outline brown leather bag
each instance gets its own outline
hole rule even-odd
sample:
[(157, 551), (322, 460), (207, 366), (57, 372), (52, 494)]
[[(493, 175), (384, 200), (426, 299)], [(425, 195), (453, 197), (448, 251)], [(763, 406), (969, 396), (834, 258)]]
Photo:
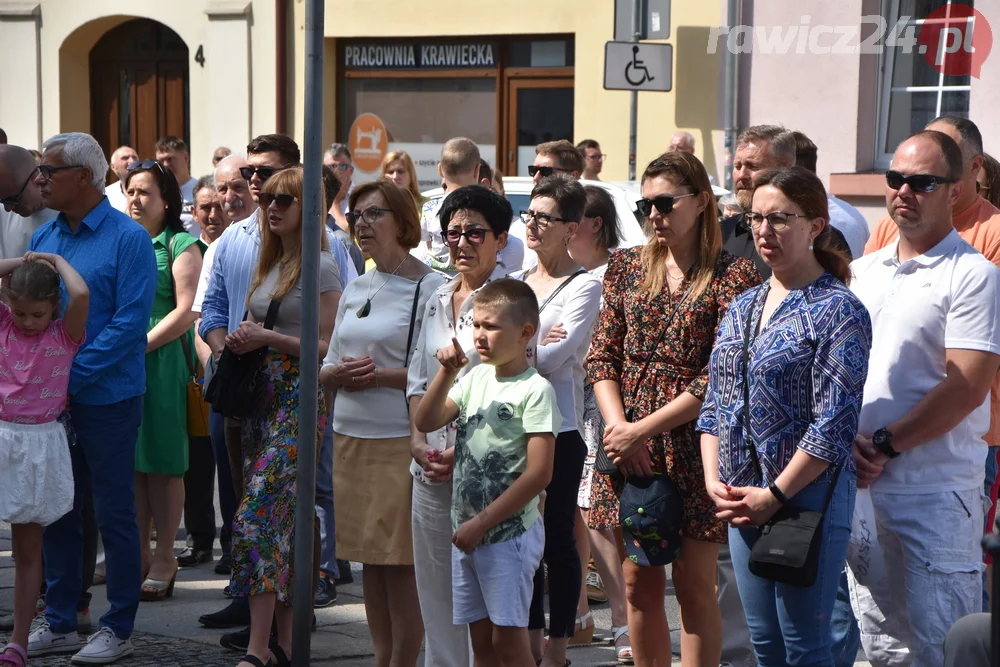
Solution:
[[(187, 332), (180, 339), (190, 376), (186, 386), (187, 416), (187, 429), (189, 436), (200, 437), (206, 437), (210, 435), (209, 422), (209, 404), (204, 400), (203, 383), (203, 373), (200, 364), (193, 354), (187, 339)], [(173, 278), (172, 269), (174, 257), (174, 240), (175, 236), (171, 236), (168, 251), (168, 269), (170, 273), (173, 292), (176, 306), (176, 286)]]

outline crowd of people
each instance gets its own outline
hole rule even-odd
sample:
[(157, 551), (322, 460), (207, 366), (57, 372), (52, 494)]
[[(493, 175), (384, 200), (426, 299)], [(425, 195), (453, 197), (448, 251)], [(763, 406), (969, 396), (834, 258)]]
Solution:
[[(567, 647), (593, 641), (593, 601), (610, 603), (615, 657), (622, 664), (667, 665), (678, 652), (684, 665), (851, 666), (861, 648), (873, 665), (972, 665), (988, 644), (986, 567), (979, 539), (993, 525), (1000, 440), (1000, 176), (972, 120), (942, 116), (898, 145), (885, 176), (887, 216), (871, 228), (854, 207), (828, 194), (816, 173), (817, 147), (806, 135), (769, 124), (747, 128), (736, 141), (732, 193), (718, 198), (690, 134), (681, 132), (642, 173), (636, 210), (648, 239), (643, 246), (620, 248), (623, 223), (600, 176), (604, 156), (597, 141), (540, 143), (529, 171), (535, 182), (526, 210), (514, 211), (501, 180), (469, 138), (446, 141), (438, 168), (445, 196), (424, 199), (410, 155), (390, 151), (373, 182), (355, 183), (350, 149), (334, 143), (323, 156), (322, 186), (326, 223), (316, 239), (303, 237), (304, 170), (298, 145), (284, 134), (258, 135), (241, 155), (219, 147), (209, 176), (194, 178), (184, 141), (164, 136), (149, 160), (124, 145), (110, 155), (86, 133), (57, 134), (36, 155), (25, 148), (0, 144), (0, 268), (4, 296), (0, 309), (0, 519), (13, 523), (15, 606), (0, 664), (24, 667), (31, 657), (72, 652), (74, 664), (108, 664), (135, 652), (130, 639), (139, 604), (172, 597), (179, 568), (211, 563), (217, 536), (223, 556), (213, 568), (228, 579), (226, 607), (198, 619), (206, 627), (243, 629), (222, 636), (222, 646), (241, 652), (240, 667), (290, 664), (300, 391), (318, 395), (317, 454), (314, 572), (314, 607), (329, 606), (358, 562), (376, 666), (437, 667), (568, 665)], [(303, 245), (320, 253), (319, 357), (301, 360)], [(89, 589), (103, 576), (110, 608), (90, 633)], [(209, 388), (251, 392), (238, 413), (205, 402)], [(672, 637), (664, 610), (668, 564), (682, 620)], [(252, 361), (250, 389), (233, 383), (233, 358)], [(302, 361), (321, 369), (317, 387), (300, 386)], [(183, 522), (189, 544), (176, 554), (173, 540)], [(216, 535), (215, 500), (224, 522)]]

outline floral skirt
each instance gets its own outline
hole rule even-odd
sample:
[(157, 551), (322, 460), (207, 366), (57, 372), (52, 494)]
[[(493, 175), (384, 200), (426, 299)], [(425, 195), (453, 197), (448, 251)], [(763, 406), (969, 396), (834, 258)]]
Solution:
[[(297, 357), (271, 351), (266, 360), (254, 411), (244, 422), (242, 433), (244, 496), (234, 518), (232, 555), (233, 563), (231, 588), (234, 596), (242, 597), (274, 592), (280, 602), (290, 603), (293, 584), (294, 538), (297, 478), (299, 426), (299, 393), (300, 363)], [(321, 389), (317, 386), (320, 404), (316, 436), (318, 448), (327, 418)]]

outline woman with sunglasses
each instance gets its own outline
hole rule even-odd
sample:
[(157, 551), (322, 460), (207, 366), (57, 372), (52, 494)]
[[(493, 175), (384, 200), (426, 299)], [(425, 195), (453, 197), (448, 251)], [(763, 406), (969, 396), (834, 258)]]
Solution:
[[(421, 332), (409, 366), (407, 395), (410, 402), (410, 414), (414, 414), (430, 382), (440, 367), (436, 352), (457, 340), (470, 362), (460, 371), (460, 378), (480, 362), (474, 339), (472, 321), (474, 297), (482, 287), (495, 280), (507, 277), (507, 270), (497, 262), (498, 252), (504, 248), (513, 212), (506, 199), (480, 185), (470, 185), (454, 190), (445, 198), (439, 213), (444, 243), (449, 247), (451, 264), (457, 272), (456, 278), (440, 286), (428, 303)], [(432, 433), (413, 432), (411, 473), (414, 479), (412, 497), (412, 524), (417, 588), (423, 617), (429, 620), (452, 618), (451, 540), (453, 532), (450, 515), (452, 488), (450, 477), (456, 425), (452, 424)], [(425, 664), (443, 667), (470, 667), (468, 625), (457, 626), (447, 622), (427, 622), (426, 627)], [(438, 460), (436, 453), (444, 454), (445, 461)]]
[[(232, 594), (249, 599), (251, 622), (247, 654), (239, 664), (248, 667), (290, 664), (292, 633), (292, 594), (298, 445), (300, 437), (314, 437), (319, 449), (327, 415), (321, 394), (316, 433), (299, 433), (299, 391), (321, 391), (320, 387), (299, 387), (302, 363), (319, 364), (320, 358), (300, 360), (302, 300), (301, 277), (303, 168), (295, 166), (276, 173), (262, 186), (258, 199), (262, 219), (259, 259), (248, 291), (246, 320), (226, 338), (226, 346), (239, 356), (266, 346), (268, 350), (251, 415), (243, 421), (242, 434), (244, 494), (233, 521)], [(337, 263), (329, 252), (320, 253), (319, 277), (319, 356), (326, 355), (342, 290)], [(262, 327), (274, 300), (280, 302), (272, 329)], [(268, 649), (272, 618), (277, 624), (277, 646)], [(328, 252), (330, 240), (322, 231), (315, 243)], [(313, 577), (311, 571), (295, 575)]]
[[(721, 518), (729, 523), (729, 541), (737, 584), (760, 667), (795, 665), (833, 666), (831, 620), (850, 535), (857, 481), (853, 450), (872, 341), (872, 323), (862, 302), (846, 287), (852, 274), (846, 253), (833, 242), (826, 192), (818, 177), (801, 166), (768, 171), (756, 178), (749, 220), (756, 249), (773, 272), (768, 282), (736, 297), (721, 324), (709, 365), (709, 382), (698, 424), (703, 455), (705, 484)], [(759, 536), (758, 530), (785, 504), (822, 513), (817, 579), (809, 587), (797, 587), (754, 575), (747, 567), (751, 550)]]
[(576, 501), (587, 448), (580, 433), (583, 416), (583, 363), (599, 308), (601, 284), (569, 255), (568, 246), (582, 219), (586, 204), (586, 193), (579, 182), (564, 175), (556, 175), (538, 182), (533, 189), (528, 210), (520, 213), (526, 227), (527, 247), (538, 255), (538, 266), (516, 275), (529, 285), (538, 297), (540, 322), (537, 346), (528, 348), (528, 358), (534, 362), (540, 374), (551, 382), (556, 392), (562, 423), (556, 442), (552, 479), (546, 490), (544, 521), (546, 541), (543, 559), (548, 571), (550, 602), (549, 640), (547, 646), (543, 643), (545, 574), (542, 567), (537, 570), (529, 620), (533, 654), (546, 667), (562, 667), (566, 662), (566, 648), (577, 627), (576, 609), (581, 587), (582, 569), (574, 532), (577, 512)]
[[(174, 174), (153, 160), (129, 164), (124, 183), (128, 215), (144, 227), (151, 237), (157, 260), (157, 288), (147, 336), (146, 358), (146, 393), (136, 452), (135, 496), (144, 578), (140, 595), (144, 601), (156, 601), (172, 596), (178, 566), (173, 552), (173, 542), (181, 521), (185, 498), (183, 477), (188, 467), (187, 384), (191, 377), (191, 369), (197, 362), (192, 328), (197, 316), (192, 307), (202, 264), (203, 247), (185, 230), (181, 220), (182, 198)], [(149, 548), (153, 524), (157, 530), (156, 550)]]
[(321, 374), (323, 386), (337, 392), (334, 414), (334, 485), (338, 558), (364, 564), (364, 600), (377, 666), (414, 667), (421, 647), (423, 628), (415, 581), (413, 541), (411, 535), (411, 425), (405, 393), (411, 352), (421, 336), (425, 308), (445, 279), (408, 252), (420, 243), (420, 224), (411, 194), (389, 181), (381, 180), (357, 186), (351, 194), (348, 220), (362, 250), (374, 260), (375, 268), (348, 285), (337, 313), (335, 334)]
[[(732, 299), (761, 280), (754, 264), (723, 251), (715, 200), (705, 168), (695, 156), (680, 152), (667, 152), (650, 163), (641, 178), (642, 199), (636, 203), (653, 235), (645, 246), (612, 253), (604, 279), (604, 298), (588, 361), (588, 376), (605, 422), (604, 450), (619, 470), (613, 476), (594, 471), (590, 525), (613, 528), (619, 525), (619, 501), (628, 479), (660, 476), (673, 483), (680, 506), (671, 508), (681, 515), (679, 553), (645, 552), (644, 565), (627, 558), (623, 563), (628, 603), (628, 627), (636, 665), (671, 664), (670, 634), (663, 604), (667, 579), (662, 565), (674, 558), (672, 578), (682, 615), (681, 651), (685, 665), (719, 665), (721, 654), (721, 619), (716, 594), (716, 567), (719, 545), (726, 541), (725, 525), (715, 517), (715, 508), (703, 487), (701, 455), (694, 427), (707, 385), (706, 368), (718, 324)], [(646, 543), (629, 534), (628, 547), (642, 548)]]

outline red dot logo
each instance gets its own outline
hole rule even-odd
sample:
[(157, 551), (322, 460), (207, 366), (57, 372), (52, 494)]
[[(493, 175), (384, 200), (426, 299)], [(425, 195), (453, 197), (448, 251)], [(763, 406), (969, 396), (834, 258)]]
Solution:
[(969, 5), (957, 4), (947, 4), (930, 13), (921, 28), (918, 37), (919, 51), (933, 69), (946, 75), (957, 76), (970, 75), (978, 79), (984, 62), (992, 49), (993, 39), (990, 24), (984, 15)]

